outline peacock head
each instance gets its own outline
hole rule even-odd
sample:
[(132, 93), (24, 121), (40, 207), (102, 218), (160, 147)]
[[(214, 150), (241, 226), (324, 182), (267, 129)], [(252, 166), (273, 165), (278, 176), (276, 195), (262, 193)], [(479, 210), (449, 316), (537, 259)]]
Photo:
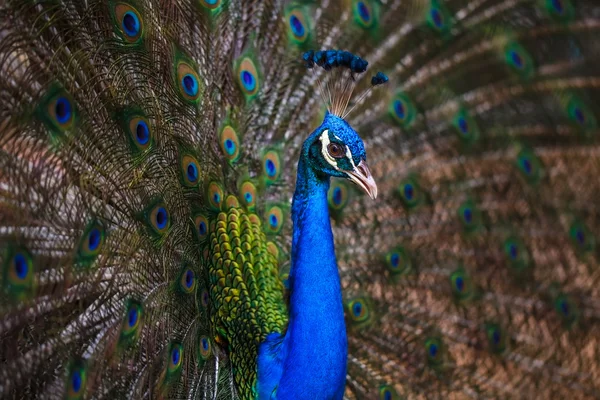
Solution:
[(304, 143), (303, 152), (310, 166), (318, 176), (347, 178), (362, 189), (374, 200), (377, 195), (377, 186), (366, 162), (366, 154), (363, 142), (357, 133), (344, 119), (327, 112), (323, 122), (320, 127), (316, 129)]

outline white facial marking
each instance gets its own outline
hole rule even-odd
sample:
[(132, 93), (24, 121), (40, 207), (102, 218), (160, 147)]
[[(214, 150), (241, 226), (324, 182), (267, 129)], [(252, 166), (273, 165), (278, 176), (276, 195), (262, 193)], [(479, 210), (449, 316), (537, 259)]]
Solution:
[(329, 135), (329, 131), (328, 130), (324, 130), (319, 139), (320, 139), (322, 145), (321, 150), (323, 156), (328, 163), (335, 169), (339, 171), (340, 170), (337, 165), (337, 161), (332, 157), (330, 156), (328, 151), (327, 148), (330, 143)]
[[(337, 171), (342, 171), (337, 165), (337, 160), (331, 156), (327, 150), (328, 146), (331, 142), (329, 138), (329, 131), (325, 129), (319, 138), (320, 142), (321, 140), (322, 146), (321, 151), (323, 156), (328, 163)], [(346, 156), (349, 160), (354, 170), (355, 166), (352, 156), (351, 152), (348, 146), (345, 145), (346, 151)], [(341, 141), (341, 139), (335, 135), (334, 135), (337, 139)]]

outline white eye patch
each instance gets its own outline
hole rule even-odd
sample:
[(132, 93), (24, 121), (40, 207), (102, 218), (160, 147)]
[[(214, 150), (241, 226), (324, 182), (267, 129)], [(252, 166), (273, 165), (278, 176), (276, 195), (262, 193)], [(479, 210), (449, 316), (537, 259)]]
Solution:
[[(329, 130), (324, 130), (322, 134), (320, 135), (319, 139), (321, 142), (321, 150), (322, 154), (325, 159), (335, 170), (340, 171), (340, 169), (337, 165), (337, 160), (330, 155), (327, 149), (331, 142), (329, 136)], [(355, 168), (355, 165), (352, 156), (351, 152), (348, 146), (344, 145), (346, 152), (346, 157), (350, 162), (353, 168)], [(336, 135), (335, 138), (339, 139)]]

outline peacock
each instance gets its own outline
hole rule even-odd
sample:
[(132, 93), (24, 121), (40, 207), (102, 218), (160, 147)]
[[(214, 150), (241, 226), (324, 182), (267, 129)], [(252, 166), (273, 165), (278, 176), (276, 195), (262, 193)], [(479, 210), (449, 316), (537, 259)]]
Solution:
[(600, 268), (596, 237), (600, 232), (600, 68), (600, 3), (593, 0), (5, 0), (0, 9), (0, 398), (13, 399), (382, 399), (600, 399)]

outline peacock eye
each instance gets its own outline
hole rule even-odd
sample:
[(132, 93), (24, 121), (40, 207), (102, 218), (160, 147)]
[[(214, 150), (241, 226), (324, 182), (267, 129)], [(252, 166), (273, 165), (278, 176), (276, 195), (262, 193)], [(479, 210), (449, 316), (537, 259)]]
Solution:
[(345, 153), (343, 148), (340, 144), (334, 143), (330, 143), (327, 148), (329, 155), (333, 157), (334, 158), (340, 158), (344, 157)]

